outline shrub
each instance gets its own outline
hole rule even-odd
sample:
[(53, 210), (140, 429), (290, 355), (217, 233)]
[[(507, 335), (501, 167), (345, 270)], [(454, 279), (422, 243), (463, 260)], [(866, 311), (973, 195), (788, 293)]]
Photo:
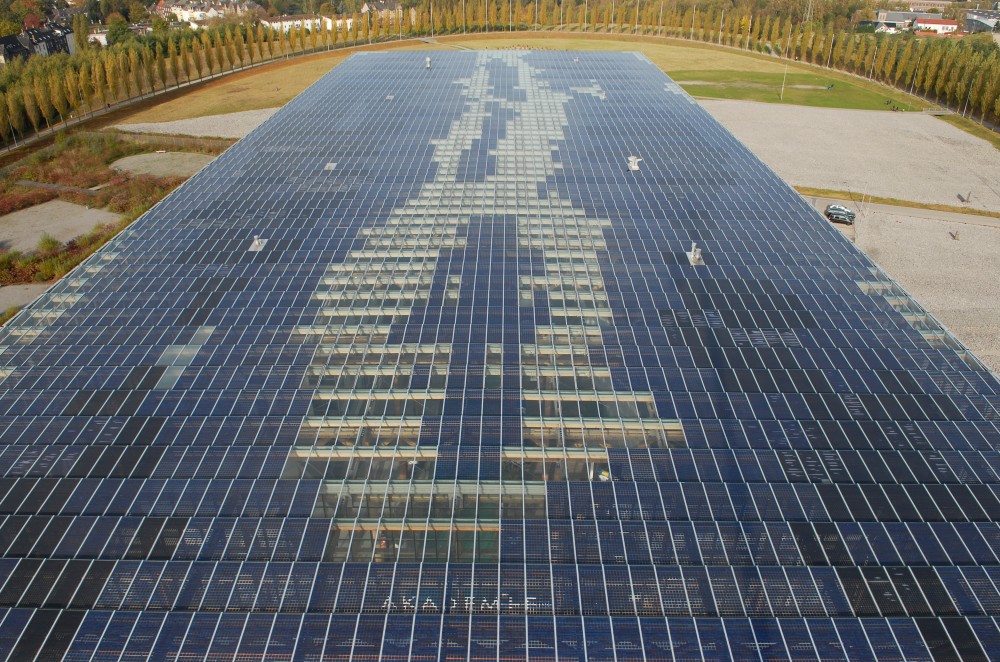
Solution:
[(45, 257), (51, 257), (60, 251), (62, 247), (62, 243), (57, 239), (45, 232), (39, 241), (36, 249), (39, 255)]
[(59, 193), (50, 190), (29, 188), (18, 186), (0, 186), (0, 216), (33, 206), (57, 198)]

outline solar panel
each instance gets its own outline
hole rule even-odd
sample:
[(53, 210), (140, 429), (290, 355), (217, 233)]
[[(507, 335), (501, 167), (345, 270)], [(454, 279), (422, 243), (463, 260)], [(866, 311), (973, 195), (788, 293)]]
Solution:
[(646, 58), (634, 53), (481, 52), (420, 52), (356, 53), (212, 163), (54, 287), (0, 332), (0, 655), (18, 659), (572, 659), (987, 659), (1000, 642), (998, 382), (959, 342)]

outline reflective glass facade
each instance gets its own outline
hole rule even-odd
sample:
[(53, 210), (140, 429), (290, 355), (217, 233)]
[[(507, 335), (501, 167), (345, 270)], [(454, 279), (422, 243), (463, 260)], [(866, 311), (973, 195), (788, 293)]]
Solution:
[[(425, 53), (357, 54), (297, 98), (48, 292), (0, 333), (0, 656), (22, 659), (360, 660), (993, 659), (1000, 657), (999, 384), (956, 340), (650, 62), (635, 53), (507, 52)], [(694, 242), (703, 251), (701, 265), (688, 258)]]

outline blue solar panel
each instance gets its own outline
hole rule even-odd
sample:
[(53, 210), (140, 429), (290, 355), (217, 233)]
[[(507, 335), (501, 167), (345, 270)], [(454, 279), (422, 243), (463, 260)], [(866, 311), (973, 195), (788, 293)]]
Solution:
[(1000, 611), (999, 382), (965, 348), (648, 60), (634, 53), (508, 52), (413, 53), (355, 54), (203, 170), (0, 331), (0, 655), (20, 659), (524, 659), (993, 659)]

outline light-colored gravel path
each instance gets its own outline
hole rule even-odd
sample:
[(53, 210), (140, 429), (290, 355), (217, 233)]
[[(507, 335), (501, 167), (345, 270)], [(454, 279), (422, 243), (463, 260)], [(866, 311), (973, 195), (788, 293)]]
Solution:
[(958, 198), (972, 193), (970, 206), (1000, 212), (1000, 151), (985, 141), (970, 135), (937, 118), (917, 113), (831, 109), (741, 101), (701, 100), (700, 104), (732, 132), (784, 179), (794, 185), (845, 191), (858, 191), (881, 197), (958, 206), (965, 204)]
[(46, 233), (59, 240), (65, 242), (88, 232), (98, 225), (116, 222), (119, 218), (116, 214), (100, 209), (91, 208), (59, 200), (53, 200), (0, 217), (0, 249), (26, 251), (34, 250), (42, 236)]
[(11, 285), (0, 287), (0, 311), (4, 311), (8, 308), (14, 306), (23, 306), (32, 302), (52, 285), (52, 283), (32, 283), (28, 284)]
[(137, 133), (178, 135), (185, 135), (201, 137), (242, 138), (272, 115), (278, 109), (263, 109), (166, 122), (127, 124), (116, 125), (112, 127), (121, 131)]
[(120, 159), (111, 164), (111, 168), (135, 174), (141, 174), (159, 177), (190, 177), (216, 158), (210, 155), (186, 152), (161, 152), (134, 155)]

